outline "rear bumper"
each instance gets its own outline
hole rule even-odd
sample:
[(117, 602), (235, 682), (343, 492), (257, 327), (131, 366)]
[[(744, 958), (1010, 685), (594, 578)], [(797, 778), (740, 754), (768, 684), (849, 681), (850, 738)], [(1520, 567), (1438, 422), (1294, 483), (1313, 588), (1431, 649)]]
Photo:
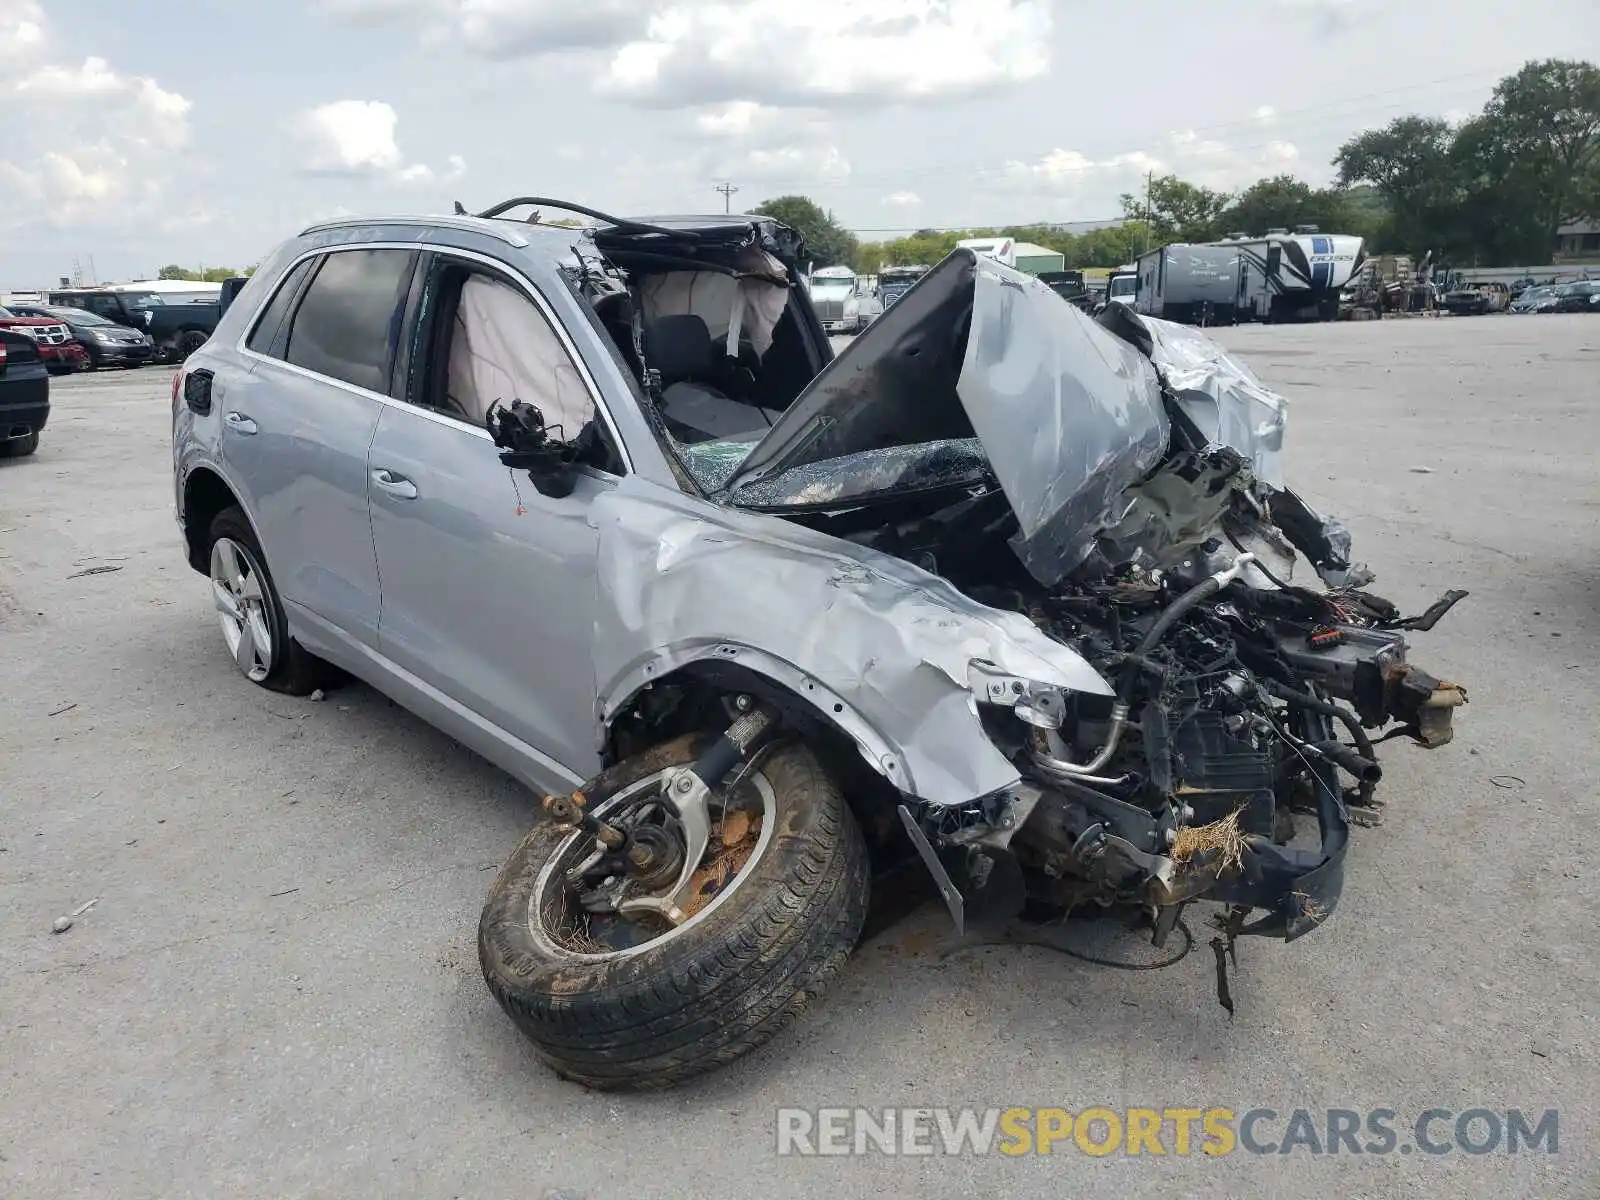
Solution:
[(41, 372), (37, 377), (14, 379), (0, 378), (0, 443), (24, 438), (43, 429), (47, 423), (50, 407), (48, 395), (48, 377)]

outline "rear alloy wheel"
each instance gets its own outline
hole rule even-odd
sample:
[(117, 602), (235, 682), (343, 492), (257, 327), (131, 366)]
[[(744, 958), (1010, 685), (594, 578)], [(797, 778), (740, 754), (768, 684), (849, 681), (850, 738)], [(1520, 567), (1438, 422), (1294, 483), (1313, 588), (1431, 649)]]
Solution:
[(282, 604), (253, 530), (238, 507), (229, 507), (217, 515), (210, 528), (209, 575), (213, 603), (229, 655), (247, 679), (269, 689), (295, 695), (307, 694), (319, 686), (322, 664), (289, 637)]
[(218, 537), (213, 544), (210, 557), (210, 575), (218, 618), (230, 654), (241, 671), (253, 682), (262, 683), (270, 673), (274, 660), (273, 616), (270, 601), (262, 584), (262, 572), (252, 554), (241, 544), (227, 537)]
[(851, 952), (865, 917), (869, 889), (865, 842), (837, 787), (810, 750), (797, 742), (777, 744), (734, 770), (733, 786), (702, 793), (698, 809), (674, 798), (694, 792), (689, 768), (712, 739), (696, 734), (664, 744), (609, 769), (583, 788), (585, 809), (655, 859), (650, 869), (631, 874), (625, 850), (608, 855), (592, 835), (544, 821), (522, 841), (490, 890), (478, 931), (480, 963), (490, 991), (544, 1060), (563, 1077), (600, 1089), (666, 1088), (727, 1063), (766, 1042), (815, 1001)]

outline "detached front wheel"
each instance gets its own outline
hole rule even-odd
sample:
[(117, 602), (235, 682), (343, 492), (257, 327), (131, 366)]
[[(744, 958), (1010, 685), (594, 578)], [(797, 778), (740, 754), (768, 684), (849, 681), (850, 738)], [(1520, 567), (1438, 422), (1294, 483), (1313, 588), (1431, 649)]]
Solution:
[(490, 890), (479, 931), (480, 963), (490, 991), (548, 1064), (564, 1077), (601, 1089), (662, 1089), (725, 1064), (766, 1042), (814, 1002), (854, 948), (869, 900), (866, 845), (836, 785), (810, 751), (800, 743), (780, 743), (731, 773), (732, 788), (713, 788), (705, 804), (706, 822), (697, 837), (692, 813), (679, 814), (668, 792), (712, 738), (699, 734), (674, 740), (607, 770), (585, 789), (587, 810), (609, 826), (629, 830), (630, 845), (645, 844), (667, 869), (639, 879), (589, 834), (543, 822), (521, 842)]

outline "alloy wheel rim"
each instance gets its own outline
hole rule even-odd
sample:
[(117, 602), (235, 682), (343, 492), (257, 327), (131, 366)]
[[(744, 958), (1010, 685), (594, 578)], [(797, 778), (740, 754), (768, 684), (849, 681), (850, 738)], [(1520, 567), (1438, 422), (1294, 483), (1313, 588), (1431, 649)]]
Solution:
[(243, 674), (253, 682), (262, 683), (270, 672), (273, 661), (273, 643), (270, 601), (264, 589), (260, 568), (247, 548), (229, 537), (216, 539), (210, 555), (210, 576), (214, 605), (229, 654)]
[[(760, 799), (759, 831), (752, 834), (755, 844), (728, 879), (683, 922), (630, 947), (591, 952), (572, 948), (571, 931), (565, 928), (573, 915), (571, 897), (566, 888), (566, 872), (582, 860), (584, 847), (593, 841), (586, 833), (575, 832), (563, 840), (538, 874), (530, 899), (528, 921), (530, 934), (545, 952), (569, 960), (594, 963), (624, 959), (659, 947), (703, 922), (747, 882), (767, 853), (777, 828), (776, 792), (759, 767), (745, 773), (738, 783), (751, 788)], [(637, 803), (642, 797), (659, 791), (673, 772), (671, 768), (655, 772), (619, 791), (592, 811), (598, 819)], [(712, 842), (701, 864), (704, 870), (716, 856), (721, 822), (727, 819), (727, 808), (722, 805), (722, 819), (713, 826)]]

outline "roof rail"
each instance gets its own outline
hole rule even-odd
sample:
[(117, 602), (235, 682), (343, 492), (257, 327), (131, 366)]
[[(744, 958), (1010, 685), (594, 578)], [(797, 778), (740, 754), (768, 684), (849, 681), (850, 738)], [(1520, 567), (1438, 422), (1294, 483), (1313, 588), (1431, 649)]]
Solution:
[[(499, 218), (512, 209), (525, 206), (553, 208), (586, 216), (602, 221), (622, 232), (656, 233), (688, 241), (698, 240), (698, 235), (688, 230), (672, 230), (614, 216), (592, 208), (571, 202), (543, 197), (526, 196), (508, 199), (475, 215), (479, 218), (488, 219)], [(457, 200), (454, 207), (457, 216), (468, 215), (464, 206)]]
[(514, 230), (498, 226), (486, 226), (475, 219), (462, 219), (458, 216), (430, 215), (410, 216), (380, 216), (360, 218), (341, 218), (312, 224), (303, 229), (299, 236), (328, 230), (392, 225), (430, 227), (445, 226), (484, 234), (501, 240), (520, 249), (529, 245), (528, 240)]

